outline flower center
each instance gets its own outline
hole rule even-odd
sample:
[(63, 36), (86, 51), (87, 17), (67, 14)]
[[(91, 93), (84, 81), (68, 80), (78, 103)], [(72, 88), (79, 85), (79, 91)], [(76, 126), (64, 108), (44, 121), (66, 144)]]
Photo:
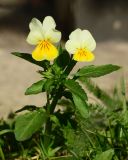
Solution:
[(86, 56), (87, 52), (86, 49), (82, 48), (79, 48), (77, 51), (77, 52), (79, 55), (80, 56)]
[(86, 61), (92, 61), (94, 58), (93, 52), (92, 54), (87, 48), (78, 48), (76, 52), (74, 53), (73, 58), (74, 60), (83, 62)]
[(51, 43), (47, 40), (43, 40), (41, 41), (40, 41), (35, 49), (32, 53), (33, 60), (34, 59), (38, 61), (46, 60), (50, 60), (48, 61), (55, 59), (58, 55), (58, 51), (56, 47)]
[(43, 40), (39, 42), (39, 45), (40, 49), (46, 50), (50, 50), (51, 44), (50, 42), (46, 40)]

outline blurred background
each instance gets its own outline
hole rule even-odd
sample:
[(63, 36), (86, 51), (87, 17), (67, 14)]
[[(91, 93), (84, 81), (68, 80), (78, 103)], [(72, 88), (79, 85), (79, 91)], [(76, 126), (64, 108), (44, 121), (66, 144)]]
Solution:
[[(128, 1), (126, 0), (60, 0), (0, 0), (0, 117), (5, 117), (10, 111), (18, 109), (27, 104), (34, 104), (40, 106), (45, 103), (45, 95), (26, 96), (24, 95), (25, 89), (29, 86), (34, 82), (40, 79), (40, 75), (34, 72), (40, 68), (35, 66), (13, 56), (9, 54), (14, 51), (25, 52), (31, 53), (33, 47), (26, 43), (26, 38), (29, 32), (29, 23), (34, 16), (42, 21), (45, 16), (49, 15), (53, 16), (57, 24), (57, 29), (62, 31), (63, 35), (63, 41), (67, 40), (70, 32), (77, 28), (88, 29), (93, 35), (97, 43), (97, 47), (95, 51), (96, 59), (91, 64), (99, 65), (100, 64), (106, 64), (111, 63), (119, 65), (123, 67), (123, 69), (119, 71), (106, 76), (95, 80), (98, 85), (102, 88), (106, 90), (111, 93), (112, 89), (115, 85), (119, 84), (121, 76), (124, 76), (127, 84), (128, 68)], [(78, 63), (75, 70), (79, 67), (88, 64), (86, 63)]]

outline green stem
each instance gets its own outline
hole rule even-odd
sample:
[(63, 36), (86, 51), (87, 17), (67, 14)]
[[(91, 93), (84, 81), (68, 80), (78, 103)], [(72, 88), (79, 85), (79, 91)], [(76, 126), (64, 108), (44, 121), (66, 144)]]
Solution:
[[(62, 86), (60, 86), (54, 98), (53, 99), (53, 100), (50, 106), (50, 102), (47, 104), (46, 109), (47, 114), (49, 115), (46, 123), (45, 130), (44, 144), (45, 148), (49, 148), (48, 147), (51, 142), (51, 137), (49, 136), (51, 131), (52, 126), (52, 122), (50, 120), (50, 114), (52, 114), (53, 113), (57, 103), (60, 98), (61, 98), (62, 94), (62, 90), (63, 90)], [(48, 100), (47, 101), (48, 103)]]
[(44, 134), (45, 132), (44, 139), (44, 145), (46, 149), (47, 149), (50, 143), (51, 139), (49, 136), (50, 132), (51, 132), (51, 128), (50, 115), (50, 107), (51, 105), (50, 104), (49, 93), (47, 93), (47, 99), (46, 108), (46, 112), (48, 116), (46, 122), (45, 129)]
[(3, 160), (5, 160), (5, 158), (1, 145), (0, 148), (0, 155), (2, 159)]
[[(47, 97), (46, 112), (49, 114), (47, 115), (53, 114), (56, 106), (58, 102), (58, 101), (63, 95), (64, 88), (63, 85), (60, 84), (60, 85), (50, 105), (49, 96), (47, 93)], [(45, 132), (46, 138), (45, 136), (44, 142), (46, 145), (47, 147), (50, 142), (50, 137), (47, 137), (50, 133), (51, 132), (52, 124), (50, 121), (50, 117), (48, 117), (46, 124)], [(72, 60), (72, 56), (69, 64), (65, 70), (64, 73), (66, 76), (67, 78), (69, 74), (72, 70), (76, 63), (76, 61)]]
[(51, 104), (50, 109), (50, 114), (52, 114), (53, 113), (58, 101), (62, 96), (64, 90), (63, 86), (60, 86)]
[[(62, 85), (61, 84), (51, 104), (50, 110), (50, 114), (52, 114), (53, 113), (59, 99), (62, 97), (64, 89)], [(72, 59), (72, 56), (69, 64), (65, 70), (64, 73), (66, 76), (67, 78), (68, 76), (72, 70), (74, 66), (75, 66), (77, 62)]]

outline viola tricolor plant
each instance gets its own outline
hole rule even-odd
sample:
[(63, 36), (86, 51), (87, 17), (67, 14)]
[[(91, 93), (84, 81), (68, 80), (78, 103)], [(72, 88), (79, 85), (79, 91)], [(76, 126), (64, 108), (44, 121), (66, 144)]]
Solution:
[[(35, 49), (30, 53), (22, 53), (16, 52), (12, 54), (36, 65), (41, 68), (37, 71), (40, 75), (40, 80), (36, 82), (26, 89), (25, 95), (41, 94), (42, 92), (46, 93), (47, 100), (45, 105), (43, 106), (26, 105), (15, 113), (23, 112), (22, 114), (17, 114), (15, 119), (14, 132), (16, 140), (23, 144), (29, 140), (36, 145), (35, 152), (31, 152), (36, 156), (37, 155), (38, 159), (47, 160), (59, 159), (60, 160), (79, 160), (90, 159), (89, 156), (96, 157), (94, 156), (100, 153), (93, 152), (93, 154), (84, 149), (88, 143), (94, 150), (95, 147), (92, 141), (87, 134), (83, 134), (83, 122), (86, 124), (91, 115), (90, 105), (86, 91), (82, 86), (81, 83), (85, 83), (91, 79), (105, 75), (117, 70), (120, 68), (119, 66), (110, 64), (97, 66), (93, 65), (88, 65), (88, 62), (93, 61), (95, 56), (93, 52), (96, 47), (96, 43), (91, 33), (87, 30), (76, 29), (69, 35), (69, 39), (65, 44), (61, 46), (61, 32), (56, 29), (56, 24), (54, 20), (51, 16), (46, 16), (42, 22), (35, 18), (33, 18), (29, 25), (30, 31), (27, 38), (27, 42), (32, 45), (35, 45)], [(75, 73), (71, 74), (70, 73), (76, 64), (78, 62), (84, 62), (85, 66), (78, 69)], [(111, 158), (114, 154), (114, 150), (110, 150), (110, 152), (106, 146), (107, 153), (104, 154), (110, 154)]]

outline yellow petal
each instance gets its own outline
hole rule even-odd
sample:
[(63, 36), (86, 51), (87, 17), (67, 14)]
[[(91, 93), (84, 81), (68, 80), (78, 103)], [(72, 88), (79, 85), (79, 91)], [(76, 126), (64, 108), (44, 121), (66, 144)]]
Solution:
[(47, 50), (46, 55), (46, 60), (50, 60), (48, 61), (53, 60), (58, 56), (58, 51), (56, 47), (55, 46), (51, 44)]
[(55, 46), (50, 43), (49, 41), (44, 40), (40, 42), (32, 53), (33, 60), (34, 59), (38, 61), (47, 60), (54, 60), (58, 55), (58, 51)]
[(42, 51), (41, 45), (39, 44), (38, 44), (34, 51), (32, 53), (33, 60), (34, 59), (37, 61), (41, 61), (45, 59), (45, 56), (43, 52)]
[(73, 58), (75, 61), (79, 61), (82, 62), (87, 61), (88, 62), (94, 60), (95, 57), (94, 54), (89, 51), (90, 50), (84, 49), (78, 49), (74, 55)]

